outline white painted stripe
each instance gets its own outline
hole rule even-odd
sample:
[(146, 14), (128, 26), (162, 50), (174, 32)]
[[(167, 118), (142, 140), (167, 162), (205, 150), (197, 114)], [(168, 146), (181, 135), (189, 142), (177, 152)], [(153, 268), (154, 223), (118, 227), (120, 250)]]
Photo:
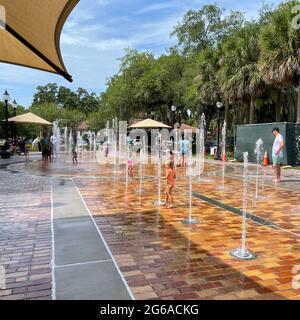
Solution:
[(135, 300), (135, 298), (123, 275), (120, 270), (114, 257), (106, 241), (103, 236), (94, 219), (88, 207), (87, 206), (85, 201), (82, 196), (73, 179), (72, 179), (75, 187), (86, 209), (90, 216), (91, 220), (92, 220), (97, 231), (101, 239), (111, 258), (122, 280), (132, 300)]
[(112, 261), (111, 259), (107, 259), (105, 260), (91, 261), (79, 263), (70, 264), (62, 265), (58, 265), (54, 267), (56, 268), (62, 268), (76, 266), (85, 265), (99, 263), (104, 262), (108, 262)]
[(298, 234), (283, 228), (277, 225), (275, 225), (274, 228), (278, 228), (277, 229), (291, 234), (295, 236), (300, 237), (300, 234)]
[(56, 300), (56, 288), (55, 269), (55, 249), (54, 230), (54, 225), (53, 221), (54, 217), (53, 218), (54, 213), (53, 194), (53, 178), (51, 178), (51, 225), (52, 243), (52, 259), (51, 263), (52, 273), (52, 300)]

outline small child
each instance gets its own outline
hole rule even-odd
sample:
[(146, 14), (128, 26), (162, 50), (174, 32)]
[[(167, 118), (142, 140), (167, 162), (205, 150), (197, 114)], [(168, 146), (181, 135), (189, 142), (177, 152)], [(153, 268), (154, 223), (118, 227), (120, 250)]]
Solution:
[(72, 160), (74, 165), (75, 163), (78, 164), (78, 159), (77, 152), (75, 148), (76, 147), (73, 147), (72, 152)]
[(109, 153), (109, 147), (108, 143), (105, 143), (104, 148), (104, 154), (105, 158), (107, 158)]
[(133, 165), (134, 167), (133, 161), (131, 157), (129, 157), (127, 162), (128, 174), (130, 177), (132, 181), (133, 179)]
[(166, 187), (166, 193), (165, 191), (166, 199), (166, 203), (168, 204), (168, 208), (173, 208), (173, 200), (172, 191), (175, 185), (176, 173), (174, 167), (174, 162), (170, 161), (169, 160), (166, 164), (166, 174), (165, 178), (167, 182)]
[(80, 144), (78, 148), (79, 150), (79, 158), (82, 159), (83, 150), (83, 146), (81, 145)]
[(168, 161), (174, 163), (174, 155), (172, 151), (173, 150), (169, 150), (169, 152)]
[(31, 146), (27, 145), (25, 147), (25, 160), (26, 162), (29, 161), (29, 157), (30, 147)]

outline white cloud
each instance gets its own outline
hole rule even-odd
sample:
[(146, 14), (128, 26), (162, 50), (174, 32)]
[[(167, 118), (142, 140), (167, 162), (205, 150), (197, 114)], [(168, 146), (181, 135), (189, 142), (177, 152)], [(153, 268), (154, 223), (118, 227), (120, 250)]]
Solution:
[(108, 0), (96, 0), (97, 5), (101, 6), (105, 6), (109, 4), (111, 2)]
[(138, 46), (143, 45), (152, 44), (157, 46), (160, 45), (164, 47), (164, 48), (171, 44), (173, 44), (173, 40), (171, 40), (170, 35), (174, 27), (180, 19), (182, 15), (180, 14), (173, 15), (164, 20), (159, 21), (157, 22), (145, 23), (139, 26), (139, 32), (135, 33), (131, 39), (132, 44)]
[(152, 4), (152, 5), (146, 7), (135, 12), (137, 14), (143, 14), (152, 12), (157, 11), (158, 11), (171, 8), (176, 7), (176, 4), (173, 0), (173, 4), (172, 2), (166, 3), (168, 2)]

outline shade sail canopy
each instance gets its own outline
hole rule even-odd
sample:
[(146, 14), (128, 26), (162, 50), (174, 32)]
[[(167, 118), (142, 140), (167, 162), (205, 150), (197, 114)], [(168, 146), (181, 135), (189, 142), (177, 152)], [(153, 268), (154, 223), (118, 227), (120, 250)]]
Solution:
[(60, 38), (62, 29), (67, 18), (79, 0), (0, 0), (0, 6), (5, 8), (5, 21), (0, 21), (5, 27), (4, 29), (0, 28), (0, 62), (24, 66), (58, 74), (64, 76), (68, 81), (72, 81), (72, 77), (68, 73), (63, 62), (60, 49)]
[(9, 122), (22, 123), (34, 124), (47, 125), (51, 125), (53, 124), (44, 119), (32, 113), (27, 113), (22, 115), (21, 115), (8, 119)]
[(151, 119), (147, 119), (130, 126), (130, 128), (172, 128), (169, 126), (164, 124)]

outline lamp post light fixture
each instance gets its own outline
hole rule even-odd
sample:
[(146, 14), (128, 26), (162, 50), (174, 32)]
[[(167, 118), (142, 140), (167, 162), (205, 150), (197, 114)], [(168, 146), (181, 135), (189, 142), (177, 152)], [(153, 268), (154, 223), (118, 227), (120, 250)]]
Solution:
[[(12, 137), (16, 144), (17, 133), (16, 135), (16, 122), (13, 122), (12, 125)], [(15, 99), (12, 104), (14, 112), (14, 115), (12, 116), (16, 117), (16, 114), (18, 105)]]
[(8, 103), (10, 99), (10, 96), (6, 89), (3, 95), (3, 100), (5, 104), (5, 123), (6, 121), (5, 130), (5, 138), (7, 141), (8, 137)]
[(175, 121), (175, 117), (177, 109), (177, 106), (173, 105), (171, 106), (172, 116), (172, 124), (171, 125), (173, 129), (174, 127)]
[(217, 102), (216, 107), (217, 105), (218, 117), (218, 122), (217, 143), (217, 150), (215, 158), (215, 160), (221, 160), (220, 147), (220, 133), (221, 117), (221, 110), (223, 107), (223, 103), (221, 102)]
[(153, 120), (154, 120), (155, 113), (156, 112), (152, 110), (150, 113)]
[(192, 112), (189, 108), (187, 111), (188, 118), (189, 116), (189, 119), (192, 115)]

